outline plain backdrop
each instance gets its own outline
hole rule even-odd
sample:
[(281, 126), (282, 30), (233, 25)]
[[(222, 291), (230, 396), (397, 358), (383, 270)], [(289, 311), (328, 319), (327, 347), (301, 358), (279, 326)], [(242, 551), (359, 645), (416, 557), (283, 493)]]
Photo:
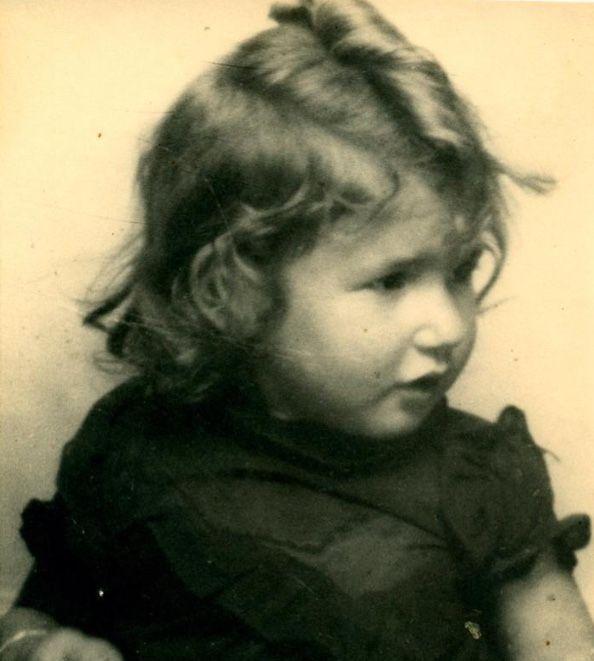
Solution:
[[(80, 328), (80, 302), (121, 241), (139, 226), (132, 185), (135, 162), (149, 131), (185, 83), (242, 38), (267, 25), (268, 2), (257, 0), (3, 0), (0, 4), (0, 142), (2, 226), (1, 353), (0, 549), (2, 604), (8, 603), (27, 571), (30, 559), (18, 537), (19, 514), (29, 497), (50, 497), (61, 448), (94, 400), (114, 383), (114, 377), (96, 371), (91, 357), (101, 348), (102, 337)], [(548, 450), (559, 515), (578, 510), (594, 513), (594, 151), (594, 5), (472, 1), (381, 0), (375, 4), (414, 41), (432, 50), (449, 72), (455, 84), (479, 108), (497, 151), (517, 167), (551, 174), (559, 181), (555, 191), (543, 198), (518, 193), (513, 208), (511, 253), (507, 270), (490, 301), (500, 303), (480, 319), (480, 341), (471, 363), (451, 395), (454, 403), (492, 419), (507, 402), (526, 409), (535, 439)], [(577, 578), (590, 607), (594, 612), (594, 548), (581, 552)]]

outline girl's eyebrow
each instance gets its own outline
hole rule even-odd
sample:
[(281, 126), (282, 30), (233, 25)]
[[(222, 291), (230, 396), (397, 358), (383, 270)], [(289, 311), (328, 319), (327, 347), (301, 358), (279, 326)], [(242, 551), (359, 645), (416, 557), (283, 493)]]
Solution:
[(403, 270), (420, 266), (436, 261), (441, 257), (442, 253), (441, 251), (425, 251), (409, 256), (398, 257), (387, 260), (380, 265), (379, 266), (380, 270), (392, 271)]
[(419, 269), (435, 263), (442, 259), (443, 251), (439, 250), (425, 250), (418, 253), (409, 255), (396, 256), (377, 262), (371, 261), (363, 265), (361, 270), (360, 275), (366, 278), (371, 277), (376, 277), (393, 272)]
[(440, 249), (422, 250), (415, 254), (398, 256), (388, 259), (377, 266), (378, 270), (386, 272), (409, 269), (422, 266), (440, 261), (456, 260), (469, 258), (479, 251), (483, 249), (483, 243), (478, 239), (472, 239), (472, 240), (461, 242), (448, 248)]

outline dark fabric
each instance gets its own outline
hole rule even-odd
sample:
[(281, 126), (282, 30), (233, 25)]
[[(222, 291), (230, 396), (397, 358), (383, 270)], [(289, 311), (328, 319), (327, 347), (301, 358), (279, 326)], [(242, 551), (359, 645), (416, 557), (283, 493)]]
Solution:
[(509, 407), (494, 425), (441, 404), (418, 433), (373, 449), (364, 441), (311, 426), (272, 421), (256, 403), (237, 396), (192, 407), (177, 405), (151, 394), (140, 380), (132, 380), (107, 395), (92, 410), (76, 436), (64, 449), (55, 498), (48, 504), (33, 500), (24, 512), (22, 534), (37, 562), (19, 598), (19, 604), (51, 613), (58, 621), (113, 640), (129, 659), (459, 659), (498, 659), (489, 626), (490, 596), (501, 582), (527, 571), (545, 545), (556, 548), (560, 563), (571, 569), (575, 551), (589, 541), (589, 519), (580, 515), (558, 523), (553, 514), (551, 489), (541, 450), (533, 443), (520, 410)]

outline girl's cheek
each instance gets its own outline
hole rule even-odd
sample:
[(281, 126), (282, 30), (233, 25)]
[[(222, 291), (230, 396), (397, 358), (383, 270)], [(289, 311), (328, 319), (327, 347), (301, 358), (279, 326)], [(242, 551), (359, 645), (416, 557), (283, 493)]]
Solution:
[(476, 339), (478, 328), (478, 317), (479, 307), (476, 299), (473, 293), (468, 303), (466, 309), (469, 340), (472, 348)]
[(375, 384), (381, 383), (395, 372), (407, 351), (408, 344), (391, 325), (377, 323), (373, 324), (368, 321), (367, 325), (362, 325), (357, 329), (355, 337), (351, 337), (350, 350), (345, 352), (343, 359), (349, 363), (354, 371), (358, 372), (367, 381), (370, 374)]
[(464, 368), (472, 353), (476, 343), (478, 327), (477, 326), (477, 319), (476, 315), (472, 315), (468, 319), (467, 331), (464, 340), (458, 348), (457, 352), (458, 356), (457, 361), (459, 364), (459, 368), (460, 372)]

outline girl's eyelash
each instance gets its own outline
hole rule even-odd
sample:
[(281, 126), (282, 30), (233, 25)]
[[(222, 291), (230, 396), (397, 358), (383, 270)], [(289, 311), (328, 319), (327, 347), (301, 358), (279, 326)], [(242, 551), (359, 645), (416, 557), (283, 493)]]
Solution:
[[(388, 292), (401, 290), (409, 284), (414, 277), (414, 273), (408, 270), (397, 270), (377, 279), (372, 282), (372, 288), (381, 292)], [(477, 267), (483, 252), (482, 248), (474, 251), (453, 269), (451, 273), (451, 281), (455, 283), (466, 283), (470, 278)]]
[(404, 271), (395, 271), (375, 280), (373, 284), (373, 288), (379, 291), (393, 291), (401, 289), (406, 285), (409, 279), (409, 274)]
[(458, 283), (467, 281), (476, 269), (480, 260), (483, 251), (480, 248), (471, 253), (471, 255), (453, 269), (453, 280)]

